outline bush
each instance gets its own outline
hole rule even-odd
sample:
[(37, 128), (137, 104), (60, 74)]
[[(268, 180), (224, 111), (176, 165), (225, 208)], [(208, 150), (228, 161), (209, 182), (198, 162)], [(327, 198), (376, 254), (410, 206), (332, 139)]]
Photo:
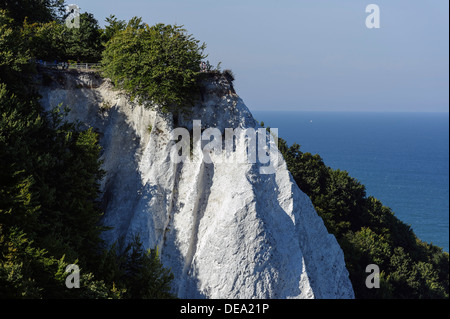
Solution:
[(199, 45), (199, 41), (195, 39), (179, 26), (159, 24), (151, 27), (135, 17), (129, 21), (125, 29), (115, 32), (113, 36), (106, 44), (102, 61), (104, 75), (109, 78), (119, 87), (129, 93), (132, 99), (136, 98), (148, 107), (158, 106), (164, 111), (172, 112), (177, 110), (186, 111), (198, 97), (199, 90), (197, 81), (200, 71), (200, 64), (206, 44)]
[(22, 35), (26, 42), (31, 55), (36, 59), (50, 62), (55, 60), (60, 61), (67, 61), (67, 60), (87, 62), (99, 62), (103, 48), (101, 41), (102, 33), (97, 21), (91, 13), (84, 13), (80, 15), (80, 28), (68, 28), (65, 24), (55, 21), (44, 23), (37, 23), (29, 24), (26, 20), (23, 26)]

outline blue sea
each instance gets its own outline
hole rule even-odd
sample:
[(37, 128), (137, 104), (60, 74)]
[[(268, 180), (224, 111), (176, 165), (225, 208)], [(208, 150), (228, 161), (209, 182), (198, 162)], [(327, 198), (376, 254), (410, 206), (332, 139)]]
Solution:
[(348, 171), (350, 175), (366, 186), (367, 194), (376, 197), (386, 206), (390, 207), (399, 219), (411, 226), (416, 235), (422, 240), (431, 243), (449, 251), (449, 113), (417, 113), (333, 112), (279, 111), (251, 111), (258, 121), (264, 121), (266, 127), (278, 128), (280, 137), (284, 138), (290, 146), (295, 142), (301, 145), (301, 151), (320, 155), (327, 166)]

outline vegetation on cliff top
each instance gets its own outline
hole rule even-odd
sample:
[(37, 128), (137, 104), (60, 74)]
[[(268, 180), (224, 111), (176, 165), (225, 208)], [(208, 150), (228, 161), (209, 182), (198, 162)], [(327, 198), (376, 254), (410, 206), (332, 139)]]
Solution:
[[(170, 298), (170, 283), (173, 277), (167, 269), (163, 268), (156, 250), (144, 251), (138, 238), (126, 248), (118, 245), (108, 248), (99, 237), (104, 229), (100, 224), (102, 213), (99, 201), (99, 181), (102, 176), (98, 135), (91, 129), (82, 129), (77, 125), (63, 120), (64, 110), (57, 108), (52, 112), (44, 112), (31, 82), (34, 66), (29, 60), (45, 52), (33, 46), (40, 41), (41, 33), (30, 32), (27, 22), (22, 26), (0, 9), (0, 218), (0, 298)], [(67, 289), (65, 282), (67, 274), (65, 270), (70, 263), (80, 266), (80, 289)], [(48, 22), (45, 27), (53, 28), (57, 23)], [(32, 19), (38, 23), (41, 11), (36, 12), (40, 14)]]
[[(164, 110), (173, 111), (189, 106), (196, 94), (196, 84), (204, 47), (181, 27), (160, 24), (150, 27), (136, 17), (127, 23), (110, 16), (106, 29), (100, 29), (92, 14), (84, 14), (80, 30), (70, 30), (62, 24), (62, 0), (24, 1), (19, 8), (16, 1), (0, 2), (0, 23), (0, 160), (0, 286), (0, 297), (27, 298), (168, 298), (172, 276), (161, 264), (156, 250), (144, 251), (138, 238), (125, 248), (119, 243), (107, 250), (100, 238), (103, 229), (99, 224), (102, 214), (98, 201), (99, 189), (98, 181), (103, 173), (100, 168), (98, 137), (91, 129), (82, 130), (76, 124), (64, 122), (60, 109), (50, 113), (42, 111), (37, 94), (31, 88), (30, 77), (34, 68), (31, 59), (54, 60), (79, 59), (85, 62), (96, 62), (102, 57), (105, 74), (132, 95), (161, 105)], [(420, 241), (409, 227), (396, 218), (391, 210), (366, 193), (364, 186), (343, 171), (329, 169), (319, 156), (301, 152), (298, 145), (289, 146), (280, 138), (280, 149), (297, 184), (310, 198), (329, 231), (334, 234), (342, 247), (357, 298), (449, 298), (449, 255), (437, 247)], [(82, 269), (82, 289), (69, 290), (65, 286), (65, 266), (76, 262)], [(382, 269), (380, 289), (366, 289), (365, 284), (365, 266), (375, 263)]]
[[(206, 57), (202, 54), (206, 44), (201, 44), (190, 35), (182, 27), (162, 24), (151, 26), (142, 22), (140, 18), (135, 17), (128, 22), (126, 26), (122, 24), (123, 28), (118, 28), (109, 41), (106, 43), (102, 61), (104, 75), (112, 80), (116, 85), (129, 93), (132, 99), (138, 96), (140, 104), (150, 102), (151, 106), (158, 105), (162, 110), (171, 112), (179, 110), (186, 110), (193, 105), (199, 94), (198, 80), (201, 60)], [(117, 25), (117, 21), (112, 21), (113, 25)]]

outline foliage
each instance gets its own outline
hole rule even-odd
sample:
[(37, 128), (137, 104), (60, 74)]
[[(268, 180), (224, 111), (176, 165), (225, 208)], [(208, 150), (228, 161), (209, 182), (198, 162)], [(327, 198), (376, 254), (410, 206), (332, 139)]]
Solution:
[[(52, 61), (56, 60), (61, 61), (73, 60), (83, 62), (99, 62), (103, 48), (102, 42), (103, 32), (94, 16), (89, 13), (84, 13), (80, 14), (80, 28), (68, 28), (63, 20), (64, 12), (64, 1), (58, 0), (42, 0), (38, 1), (30, 0), (27, 1), (7, 1), (0, 2), (0, 26), (3, 28), (7, 27), (15, 36), (14, 41), (19, 42), (27, 51), (27, 55), (31, 58), (39, 59), (47, 61)], [(18, 48), (17, 44), (13, 47)]]
[(26, 46), (30, 55), (37, 60), (52, 61), (57, 60), (62, 61), (65, 57), (65, 44), (63, 40), (65, 36), (66, 28), (64, 25), (54, 21), (46, 23), (36, 23), (30, 24), (26, 20), (21, 31), (21, 35), (23, 38), (23, 42)]
[(30, 56), (27, 47), (21, 37), (21, 33), (14, 25), (14, 20), (8, 16), (4, 10), (0, 10), (0, 83), (7, 83), (12, 86), (22, 85), (21, 81), (23, 78), (23, 72), (30, 72), (31, 70), (29, 63)]
[(122, 31), (126, 28), (127, 24), (128, 23), (124, 20), (119, 20), (114, 16), (116, 15), (111, 15), (104, 20), (108, 23), (103, 30), (102, 39), (104, 46), (107, 42), (112, 39), (114, 35), (120, 31)]
[(61, 266), (59, 260), (65, 256), (73, 262), (78, 259), (83, 267), (94, 260), (101, 243), (99, 236), (101, 229), (98, 224), (101, 213), (97, 205), (98, 189), (97, 180), (101, 175), (98, 158), (99, 152), (95, 133), (91, 130), (81, 131), (72, 124), (60, 122), (60, 118), (56, 113), (46, 118), (34, 96), (29, 96), (27, 100), (23, 100), (7, 90), (5, 84), (0, 84), (0, 163), (2, 167), (0, 189), (0, 244), (1, 294), (11, 297), (46, 297), (65, 296), (63, 283), (54, 278)]
[(64, 41), (66, 47), (65, 50), (65, 60), (71, 59), (84, 62), (96, 62), (100, 61), (103, 48), (102, 41), (102, 31), (99, 26), (97, 21), (91, 13), (82, 13), (80, 16), (80, 28), (73, 28), (69, 29), (65, 26), (66, 31)]
[(170, 284), (173, 279), (173, 274), (167, 269), (163, 267), (159, 258), (159, 253), (157, 249), (152, 249), (144, 250), (142, 244), (138, 235), (123, 249), (123, 237), (120, 241), (120, 248), (117, 242), (109, 250), (104, 252), (99, 272), (104, 280), (108, 282), (115, 282), (118, 289), (123, 291), (123, 298), (134, 299), (171, 299), (175, 297), (170, 291)]
[[(170, 272), (163, 267), (154, 251), (144, 252), (137, 240), (130, 251), (121, 252), (129, 261), (116, 269), (124, 269), (126, 277), (113, 277), (114, 281), (108, 281), (102, 272), (107, 264), (108, 251), (100, 237), (105, 228), (99, 225), (103, 214), (99, 204), (99, 181), (105, 173), (101, 170), (100, 151), (97, 134), (91, 129), (84, 129), (76, 123), (70, 123), (64, 120), (67, 109), (60, 106), (49, 112), (45, 112), (39, 103), (39, 95), (34, 91), (31, 79), (33, 68), (29, 63), (31, 54), (30, 45), (37, 35), (44, 34), (60, 27), (56, 22), (28, 25), (21, 29), (4, 11), (0, 11), (0, 168), (0, 261), (0, 298), (110, 298), (141, 297), (164, 298), (169, 297)], [(73, 262), (81, 268), (80, 289), (68, 289), (65, 285), (65, 267)], [(33, 53), (47, 55), (43, 47)], [(132, 270), (129, 262), (137, 262), (138, 268)]]
[(99, 62), (103, 48), (101, 40), (102, 38), (102, 31), (93, 15), (89, 13), (82, 13), (80, 16), (80, 28), (69, 28), (63, 23), (55, 21), (44, 23), (29, 23), (26, 20), (22, 29), (22, 35), (26, 41), (26, 43), (32, 57), (39, 60), (50, 61), (62, 61), (73, 60), (83, 62)]
[[(82, 14), (81, 29), (68, 29), (61, 21), (63, 1), (55, 0), (31, 1), (0, 1), (0, 168), (0, 298), (171, 298), (170, 283), (173, 277), (161, 264), (157, 250), (144, 250), (138, 237), (124, 248), (117, 244), (106, 250), (100, 236), (104, 228), (99, 226), (102, 213), (99, 203), (99, 182), (104, 172), (100, 169), (98, 137), (94, 131), (63, 120), (65, 111), (58, 107), (52, 112), (44, 112), (39, 104), (39, 98), (30, 85), (30, 76), (33, 69), (29, 59), (97, 61), (105, 45), (102, 61), (105, 74), (133, 97), (158, 105), (165, 111), (186, 110), (196, 97), (200, 66), (204, 47), (181, 27), (159, 24), (151, 27), (134, 17), (127, 23), (112, 16), (107, 19), (109, 25), (102, 32), (92, 14)], [(299, 145), (288, 146), (281, 138), (279, 147), (297, 184), (310, 198), (329, 231), (334, 234), (342, 247), (352, 283), (358, 298), (449, 298), (449, 255), (440, 248), (419, 240), (409, 226), (398, 220), (390, 209), (371, 196), (367, 197), (364, 186), (345, 172), (327, 167), (319, 156), (301, 152)], [(81, 266), (81, 289), (65, 288), (65, 268), (71, 262)], [(365, 265), (376, 263), (382, 271), (380, 289), (367, 289), (364, 284), (366, 276)], [(232, 72), (224, 71), (227, 77), (234, 78)]]
[(26, 18), (30, 23), (40, 22), (47, 23), (45, 22), (57, 21), (61, 19), (64, 13), (64, 0), (27, 0), (15, 1), (8, 0), (0, 2), (0, 9), (5, 10), (7, 13), (14, 21), (17, 26), (21, 26)]
[[(354, 289), (357, 298), (449, 298), (449, 255), (440, 248), (419, 240), (408, 225), (399, 220), (390, 209), (371, 196), (367, 197), (364, 186), (346, 172), (332, 169), (324, 164), (320, 156), (301, 152), (298, 143), (289, 147), (286, 142), (280, 138), (279, 147), (294, 178), (299, 187), (310, 197), (318, 213), (322, 217), (329, 232), (335, 235), (344, 252), (346, 263)], [(365, 285), (365, 280), (368, 275), (364, 270), (368, 264), (377, 264), (381, 269), (380, 284), (380, 289), (368, 289)]]
[(9, 232), (3, 232), (0, 227), (0, 251), (2, 255), (0, 259), (0, 298), (86, 298), (117, 298), (122, 296), (106, 286), (104, 282), (95, 280), (93, 274), (82, 269), (80, 272), (80, 289), (67, 289), (65, 285), (66, 274), (65, 269), (68, 264), (65, 260), (64, 256), (59, 259), (49, 256), (47, 251), (35, 247), (34, 243), (26, 237), (26, 234), (16, 228), (9, 229)]
[[(135, 17), (129, 21), (125, 29), (121, 31), (122, 25), (117, 26), (118, 30), (107, 43), (103, 55), (102, 63), (105, 76), (110, 78), (116, 85), (129, 93), (132, 99), (137, 98), (148, 105), (159, 105), (163, 111), (187, 110), (193, 103), (199, 91), (197, 81), (200, 69), (200, 63), (205, 44), (201, 45), (180, 26), (176, 26), (160, 24), (151, 27)], [(116, 28), (113, 24), (111, 28)]]

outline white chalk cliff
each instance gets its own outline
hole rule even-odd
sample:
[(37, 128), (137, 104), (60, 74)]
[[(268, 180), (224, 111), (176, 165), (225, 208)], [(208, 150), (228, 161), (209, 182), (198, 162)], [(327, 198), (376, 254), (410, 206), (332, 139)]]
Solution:
[[(61, 103), (72, 108), (67, 119), (93, 127), (100, 133), (100, 142), (103, 148), (102, 158), (106, 176), (101, 182), (105, 213), (103, 224), (115, 227), (104, 235), (107, 242), (112, 243), (123, 235), (129, 241), (138, 233), (146, 248), (159, 247), (163, 264), (174, 273), (173, 290), (181, 298), (354, 298), (353, 291), (345, 264), (343, 254), (334, 236), (328, 233), (321, 218), (316, 213), (310, 200), (297, 186), (281, 157), (276, 164), (274, 174), (260, 174), (260, 163), (206, 163), (202, 160), (174, 163), (169, 156), (175, 141), (171, 141), (170, 133), (174, 127), (172, 116), (147, 109), (130, 101), (107, 81), (88, 73), (54, 72), (40, 87), (43, 107), (50, 109)], [(225, 128), (260, 128), (245, 104), (230, 88), (230, 83), (222, 76), (205, 82), (204, 100), (194, 107), (192, 117), (188, 119), (178, 118), (178, 125), (192, 129), (192, 119), (201, 120), (203, 127), (218, 127), (223, 133)], [(236, 146), (236, 155), (246, 147), (243, 143)], [(226, 154), (215, 154), (218, 159)]]

